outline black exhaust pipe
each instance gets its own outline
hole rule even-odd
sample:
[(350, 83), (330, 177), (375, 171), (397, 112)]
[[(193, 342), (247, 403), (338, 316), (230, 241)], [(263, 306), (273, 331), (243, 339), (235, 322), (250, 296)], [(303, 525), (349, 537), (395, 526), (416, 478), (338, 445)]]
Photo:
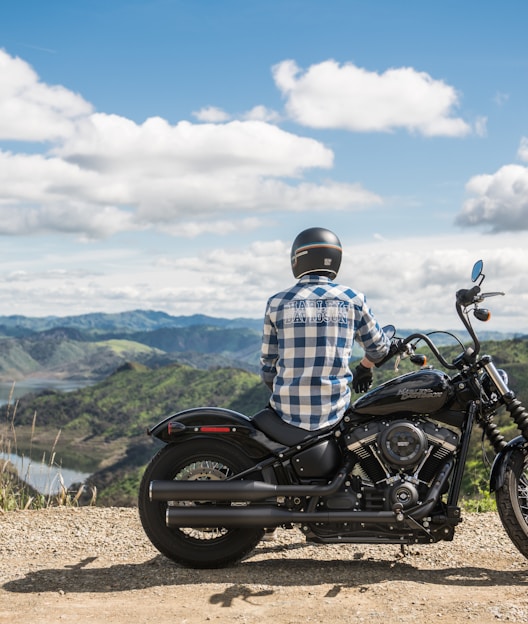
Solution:
[(187, 481), (171, 480), (154, 480), (150, 482), (149, 492), (151, 501), (214, 501), (218, 502), (233, 501), (257, 501), (282, 496), (286, 497), (327, 496), (336, 492), (341, 487), (351, 467), (346, 466), (339, 471), (331, 482), (325, 485), (276, 485), (260, 481), (236, 481), (208, 480), (204, 481), (196, 480)]
[[(316, 511), (291, 511), (285, 508), (268, 505), (248, 506), (219, 506), (215, 505), (183, 506), (168, 506), (166, 512), (166, 523), (169, 528), (184, 527), (271, 527), (289, 524), (318, 522), (325, 523), (342, 523), (373, 522), (383, 524), (402, 522), (408, 517), (415, 521), (429, 516), (439, 499), (453, 466), (452, 461), (447, 461), (443, 469), (433, 483), (424, 504), (405, 510), (398, 506), (391, 511), (380, 511), (376, 512), (348, 510)], [(246, 482), (250, 492), (254, 484), (264, 485), (273, 490), (275, 496), (283, 495), (276, 493), (286, 488), (295, 488), (297, 495), (301, 495), (299, 486), (275, 486), (258, 482)], [(151, 483), (170, 483), (195, 485), (202, 484), (207, 487), (208, 482), (179, 482), (155, 481)], [(231, 485), (240, 486), (245, 482), (216, 482), (217, 485)], [(216, 500), (233, 500), (232, 491), (229, 499), (216, 496)], [(178, 500), (189, 500), (189, 491), (186, 497)], [(203, 500), (211, 500), (212, 497), (204, 496)], [(246, 497), (240, 497), (240, 500), (250, 500)], [(227, 496), (228, 490), (224, 490)], [(197, 496), (192, 497), (197, 500)], [(177, 500), (172, 498), (167, 500)]]
[(205, 506), (201, 507), (177, 506), (169, 506), (166, 511), (166, 523), (169, 528), (186, 527), (227, 527), (234, 528), (263, 527), (274, 527), (287, 524), (319, 522), (323, 523), (372, 522), (388, 524), (398, 521), (395, 512), (358, 512), (350, 511), (314, 512), (292, 511), (271, 506), (245, 507), (219, 507)]

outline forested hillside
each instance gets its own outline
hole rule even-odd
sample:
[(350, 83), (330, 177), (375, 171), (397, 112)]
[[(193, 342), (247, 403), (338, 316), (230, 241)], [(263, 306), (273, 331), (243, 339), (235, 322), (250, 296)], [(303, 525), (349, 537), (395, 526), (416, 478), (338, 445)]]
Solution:
[(245, 327), (230, 327), (222, 325), (202, 325), (192, 324), (182, 327), (157, 327), (153, 329), (138, 330), (139, 322), (133, 330), (130, 320), (126, 328), (117, 326), (111, 330), (104, 322), (96, 328), (56, 327), (40, 331), (16, 330), (10, 328), (11, 333), (23, 334), (16, 336), (8, 336), (4, 325), (3, 338), (0, 333), (0, 381), (9, 383), (31, 377), (86, 380), (93, 381), (102, 380), (127, 361), (135, 361), (153, 368), (163, 366), (176, 361), (204, 369), (214, 366), (234, 366), (256, 371), (261, 339), (260, 331)]

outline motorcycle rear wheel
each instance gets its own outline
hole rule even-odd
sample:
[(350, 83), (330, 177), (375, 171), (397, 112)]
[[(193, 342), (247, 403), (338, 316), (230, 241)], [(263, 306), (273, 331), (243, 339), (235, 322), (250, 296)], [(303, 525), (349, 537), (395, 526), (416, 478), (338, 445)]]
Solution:
[(508, 459), (505, 468), (503, 485), (496, 490), (496, 499), (498, 512), (504, 528), (515, 546), (528, 559), (528, 458), (521, 449), (516, 449)]
[(150, 501), (149, 488), (151, 480), (170, 480), (174, 479), (191, 480), (218, 480), (227, 478), (254, 465), (239, 449), (230, 444), (217, 440), (212, 441), (201, 439), (178, 444), (170, 444), (162, 448), (147, 466), (140, 485), (138, 503), (140, 518), (145, 532), (152, 543), (163, 555), (184, 566), (195, 568), (216, 568), (228, 566), (238, 561), (251, 552), (262, 538), (265, 529), (255, 528), (224, 528), (220, 527), (202, 528), (169, 528), (166, 524), (166, 511), (168, 505), (194, 505), (191, 501), (166, 502)]

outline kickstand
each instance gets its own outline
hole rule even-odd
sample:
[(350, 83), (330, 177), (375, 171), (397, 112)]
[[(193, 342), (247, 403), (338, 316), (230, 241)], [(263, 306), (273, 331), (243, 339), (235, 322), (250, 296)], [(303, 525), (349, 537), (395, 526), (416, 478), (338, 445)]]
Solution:
[(400, 549), (401, 557), (404, 558), (407, 556), (407, 549), (405, 544), (401, 544), (400, 547)]

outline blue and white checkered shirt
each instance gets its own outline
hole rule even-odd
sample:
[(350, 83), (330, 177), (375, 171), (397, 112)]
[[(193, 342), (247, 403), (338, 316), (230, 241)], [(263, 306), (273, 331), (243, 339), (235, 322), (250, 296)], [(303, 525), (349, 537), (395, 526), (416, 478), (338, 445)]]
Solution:
[(261, 358), (261, 376), (264, 382), (273, 387), (270, 404), (286, 422), (308, 430), (316, 430), (339, 421), (350, 404), (350, 386), (352, 375), (349, 366), (354, 340), (364, 349), (366, 357), (373, 362), (380, 361), (388, 352), (390, 342), (381, 329), (367, 305), (365, 296), (320, 275), (308, 275), (303, 277), (291, 288), (272, 296), (268, 301), (265, 314)]

